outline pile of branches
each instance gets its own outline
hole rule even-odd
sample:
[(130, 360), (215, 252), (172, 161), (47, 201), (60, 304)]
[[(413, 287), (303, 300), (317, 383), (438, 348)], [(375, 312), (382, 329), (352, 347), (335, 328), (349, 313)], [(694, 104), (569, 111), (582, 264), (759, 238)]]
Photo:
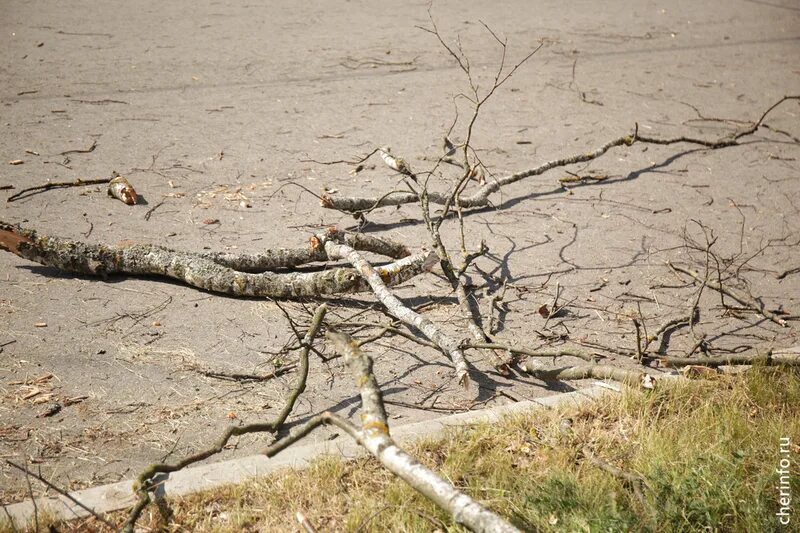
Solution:
[[(292, 249), (276, 249), (254, 254), (179, 251), (147, 244), (101, 245), (41, 234), (35, 230), (0, 221), (0, 248), (32, 262), (83, 275), (102, 277), (125, 275), (163, 276), (212, 293), (274, 299), (323, 299), (356, 292), (371, 292), (393, 321), (372, 338), (358, 342), (332, 324), (325, 324), (327, 304), (317, 306), (305, 335), (298, 335), (300, 353), (295, 384), (281, 412), (273, 421), (230, 426), (212, 446), (173, 464), (161, 463), (152, 465), (139, 474), (136, 485), (138, 500), (123, 529), (132, 532), (139, 517), (151, 500), (150, 495), (168, 475), (221, 452), (232, 437), (258, 432), (279, 433), (305, 388), (309, 369), (309, 352), (324, 329), (326, 341), (347, 362), (363, 402), (360, 427), (327, 410), (313, 417), (263, 450), (270, 457), (300, 440), (321, 425), (335, 425), (370, 452), (382, 464), (451, 514), (455, 521), (474, 531), (518, 531), (515, 527), (481, 505), (408, 455), (391, 437), (381, 393), (372, 370), (372, 362), (361, 345), (386, 335), (400, 335), (436, 349), (452, 368), (453, 378), (466, 389), (478, 370), (470, 363), (469, 350), (480, 350), (491, 356), (498, 371), (506, 372), (513, 366), (542, 380), (610, 379), (638, 387), (654, 388), (655, 367), (719, 366), (742, 364), (799, 364), (798, 356), (777, 356), (768, 351), (710, 356), (706, 339), (694, 331), (702, 292), (712, 290), (743, 308), (785, 328), (795, 317), (768, 309), (758, 299), (734, 286), (736, 279), (713, 250), (714, 238), (703, 226), (706, 243), (689, 242), (690, 248), (706, 257), (701, 265), (667, 264), (676, 276), (697, 286), (696, 298), (684, 315), (670, 319), (649, 333), (643, 316), (631, 319), (636, 346), (625, 348), (585, 343), (581, 346), (534, 350), (512, 345), (482, 326), (465, 275), (474, 261), (489, 251), (485, 243), (470, 253), (465, 240), (465, 216), (471, 210), (492, 206), (491, 197), (505, 187), (555, 169), (595, 160), (611, 151), (639, 144), (669, 145), (682, 143), (714, 150), (735, 146), (764, 126), (767, 116), (777, 107), (800, 96), (785, 96), (764, 111), (760, 118), (719, 139), (704, 139), (687, 136), (663, 138), (640, 135), (636, 124), (628, 132), (588, 152), (557, 158), (535, 167), (497, 178), (481, 161), (471, 141), (481, 110), (498, 89), (542, 47), (536, 47), (510, 68), (506, 64), (507, 42), (485, 27), (501, 50), (501, 59), (488, 90), (481, 91), (463, 49), (447, 45), (431, 17), (429, 31), (463, 72), (471, 90), (459, 97), (470, 108), (461, 143), (453, 141), (459, 121), (458, 114), (443, 138), (442, 151), (428, 170), (414, 171), (405, 159), (384, 146), (351, 163), (361, 165), (375, 154), (402, 179), (403, 189), (389, 191), (377, 197), (320, 196), (321, 207), (352, 214), (363, 222), (374, 209), (416, 203), (430, 239), (417, 251), (388, 239), (332, 228), (310, 237), (307, 245)], [(467, 333), (457, 337), (395, 296), (393, 287), (438, 267), (455, 294), (461, 314), (467, 318)], [(665, 356), (664, 347), (672, 330), (688, 326), (697, 342), (684, 356)], [(456, 220), (461, 231), (460, 256), (456, 256), (442, 239), (442, 224)], [(454, 167), (458, 174), (446, 192), (433, 192), (431, 187), (442, 175), (443, 167)], [(562, 357), (581, 358), (584, 363), (553, 368), (538, 363), (543, 358), (557, 359)], [(599, 361), (614, 355), (634, 359), (640, 366), (617, 366)], [(556, 300), (551, 309), (539, 310), (547, 319), (561, 312)], [(387, 263), (374, 265), (364, 253), (386, 257)], [(297, 268), (315, 264), (326, 268), (311, 270)]]

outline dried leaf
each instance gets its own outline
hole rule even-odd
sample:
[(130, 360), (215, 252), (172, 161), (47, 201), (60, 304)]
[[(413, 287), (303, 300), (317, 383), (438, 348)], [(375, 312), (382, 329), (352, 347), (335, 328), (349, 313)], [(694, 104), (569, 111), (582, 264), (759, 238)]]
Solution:
[(546, 303), (538, 309), (538, 313), (544, 318), (549, 318), (550, 316), (550, 311)]

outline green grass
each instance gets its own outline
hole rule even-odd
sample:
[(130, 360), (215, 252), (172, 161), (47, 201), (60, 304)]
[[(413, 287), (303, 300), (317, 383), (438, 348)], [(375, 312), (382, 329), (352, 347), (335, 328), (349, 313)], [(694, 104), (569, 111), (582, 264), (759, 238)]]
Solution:
[[(800, 472), (795, 465), (800, 459), (800, 375), (790, 370), (758, 368), (739, 376), (722, 376), (710, 381), (661, 382), (655, 391), (628, 391), (581, 407), (555, 411), (536, 411), (498, 423), (451, 432), (444, 440), (419, 442), (409, 450), (419, 459), (524, 530), (597, 532), (616, 531), (675, 532), (706, 531), (800, 531), (800, 514), (793, 516), (791, 526), (780, 528), (774, 513), (778, 510), (777, 477), (780, 437), (791, 438), (793, 508), (800, 511)], [(288, 471), (241, 485), (172, 502), (175, 516), (167, 531), (296, 531), (294, 513), (301, 510), (320, 531), (461, 531), (446, 515), (368, 458), (347, 463), (335, 458), (323, 458), (304, 471)], [(646, 485), (638, 498), (631, 483), (589, 462), (581, 451), (585, 448), (602, 461), (644, 478)], [(160, 521), (155, 507), (142, 518), (141, 525), (157, 529)], [(97, 525), (93, 522), (61, 524), (62, 531)], [(568, 416), (573, 421), (570, 431), (561, 429), (560, 421)], [(111, 517), (122, 522), (122, 514)]]

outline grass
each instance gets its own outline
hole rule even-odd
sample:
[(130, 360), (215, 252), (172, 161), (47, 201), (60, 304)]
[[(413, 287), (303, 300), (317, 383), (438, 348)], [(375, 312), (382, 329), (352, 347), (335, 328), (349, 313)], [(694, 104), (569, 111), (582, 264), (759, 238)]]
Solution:
[[(632, 531), (675, 532), (706, 531), (800, 531), (800, 515), (792, 517), (792, 525), (781, 528), (774, 513), (779, 511), (776, 468), (781, 458), (780, 438), (790, 437), (791, 493), (800, 497), (800, 481), (795, 461), (800, 460), (800, 373), (784, 369), (755, 368), (745, 374), (704, 381), (661, 382), (655, 391), (631, 391), (576, 408), (553, 411), (536, 411), (495, 424), (453, 431), (443, 441), (422, 441), (410, 448), (412, 454), (525, 531)], [(165, 531), (297, 531), (294, 513), (301, 510), (319, 531), (461, 531), (450, 518), (368, 458), (349, 462), (329, 457), (318, 460), (304, 471), (287, 471), (238, 486), (172, 501), (173, 522)], [(634, 484), (586, 459), (584, 448), (601, 461), (643, 478), (645, 485), (638, 497)], [(161, 522), (155, 506), (144, 515), (139, 525), (157, 530)], [(99, 523), (89, 520), (58, 525), (61, 531), (97, 528)], [(119, 513), (110, 517), (119, 524), (125, 517)], [(565, 417), (573, 422), (565, 429)]]

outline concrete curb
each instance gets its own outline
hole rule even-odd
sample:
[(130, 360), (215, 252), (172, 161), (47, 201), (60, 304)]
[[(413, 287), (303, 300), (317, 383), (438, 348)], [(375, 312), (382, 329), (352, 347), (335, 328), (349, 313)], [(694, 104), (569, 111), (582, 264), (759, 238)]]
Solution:
[[(326, 454), (337, 454), (347, 458), (352, 458), (365, 454), (364, 450), (350, 440), (320, 441), (307, 445), (291, 447), (272, 458), (257, 455), (188, 468), (171, 474), (162, 485), (163, 495), (169, 497), (182, 496), (248, 480), (284, 468), (303, 468), (308, 466), (313, 459)], [(539, 409), (578, 405), (609, 394), (617, 393), (621, 390), (613, 384), (600, 382), (591, 387), (568, 393), (563, 393), (482, 410), (451, 415), (432, 420), (409, 424), (392, 429), (392, 436), (401, 443), (427, 438), (441, 437), (450, 428), (495, 421), (505, 416)], [(36, 507), (31, 499), (5, 506), (0, 520), (10, 519), (16, 527), (22, 529), (33, 520), (35, 507), (40, 515), (45, 514), (58, 519), (69, 519), (87, 516), (87, 512), (63, 496), (36, 499)], [(99, 514), (130, 508), (135, 502), (132, 479), (115, 483), (72, 492), (71, 496)]]

